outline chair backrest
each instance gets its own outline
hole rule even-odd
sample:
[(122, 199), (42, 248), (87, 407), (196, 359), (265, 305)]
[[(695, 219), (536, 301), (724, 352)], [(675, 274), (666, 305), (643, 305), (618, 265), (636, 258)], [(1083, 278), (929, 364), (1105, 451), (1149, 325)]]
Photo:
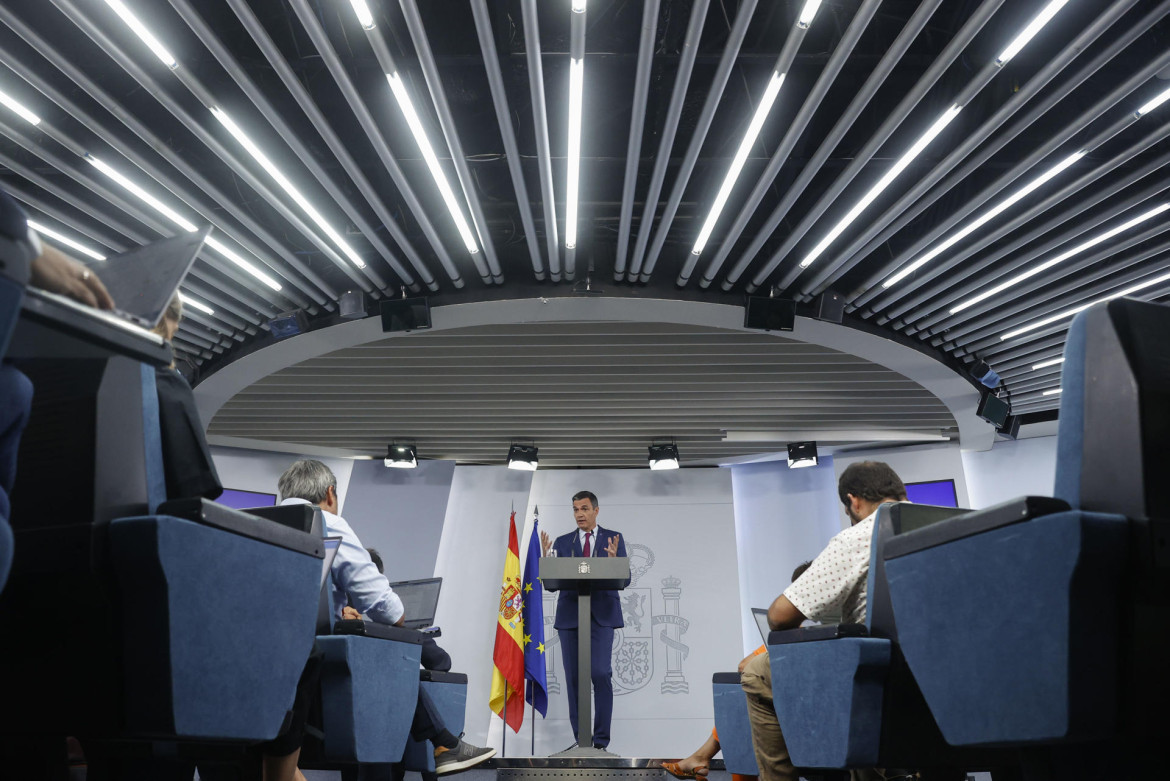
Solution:
[(867, 585), (866, 625), (871, 635), (897, 640), (897, 635), (892, 605), (887, 585), (883, 552), (886, 541), (894, 536), (924, 527), (971, 511), (959, 508), (899, 502), (882, 504), (876, 515), (870, 549), (870, 564)]
[(1120, 299), (1091, 307), (1074, 317), (1065, 344), (1054, 494), (1076, 509), (1120, 514), (1137, 520), (1167, 514), (1155, 503), (1155, 492), (1170, 476), (1170, 375), (1170, 306)]

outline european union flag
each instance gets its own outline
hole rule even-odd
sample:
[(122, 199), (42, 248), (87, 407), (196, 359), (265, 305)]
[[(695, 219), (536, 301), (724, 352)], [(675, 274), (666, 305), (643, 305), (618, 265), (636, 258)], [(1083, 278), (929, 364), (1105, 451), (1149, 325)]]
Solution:
[(539, 577), (539, 562), (542, 554), (538, 518), (535, 518), (524, 567), (522, 612), (525, 635), (523, 640), (524, 652), (525, 679), (531, 682), (527, 688), (526, 699), (544, 717), (547, 711), (546, 649), (544, 639), (543, 588)]

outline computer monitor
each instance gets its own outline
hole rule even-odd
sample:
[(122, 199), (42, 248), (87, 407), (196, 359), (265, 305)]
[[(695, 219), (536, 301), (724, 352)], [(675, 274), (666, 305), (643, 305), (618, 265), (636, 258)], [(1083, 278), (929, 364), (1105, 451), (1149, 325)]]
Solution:
[(942, 480), (907, 483), (905, 485), (908, 500), (916, 504), (921, 504), (950, 507), (958, 507), (956, 486), (953, 479), (946, 479)]
[(219, 503), (237, 509), (249, 509), (257, 507), (273, 506), (276, 502), (276, 494), (225, 488), (222, 494), (215, 500)]

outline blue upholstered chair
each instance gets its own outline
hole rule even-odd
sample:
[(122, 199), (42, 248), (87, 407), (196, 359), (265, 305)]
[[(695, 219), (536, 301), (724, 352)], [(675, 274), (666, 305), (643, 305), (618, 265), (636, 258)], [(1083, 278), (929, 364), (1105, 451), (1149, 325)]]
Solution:
[(1170, 364), (1166, 359), (1166, 334), (1170, 332), (1170, 308), (1120, 299), (1082, 312), (1073, 320), (1066, 342), (1057, 451), (1056, 500), (1021, 499), (905, 536), (887, 550), (888, 581), (904, 654), (946, 739), (956, 745), (1046, 745), (1096, 742), (1126, 735), (1157, 735), (1164, 725), (1170, 678), (1161, 659), (1167, 642), (1166, 511), (1154, 501), (1170, 475)]
[[(467, 675), (459, 673), (423, 670), (419, 672), (420, 686), (427, 691), (439, 712), (448, 731), (455, 735), (461, 734), (464, 728), (467, 687)], [(403, 758), (406, 769), (410, 771), (422, 772), (435, 770), (433, 747), (428, 743), (408, 739)]]
[(758, 768), (755, 757), (745, 696), (738, 672), (715, 673), (712, 680), (714, 703), (714, 720), (726, 769), (730, 773), (746, 775), (758, 775)]
[(769, 645), (774, 705), (794, 766), (805, 768), (925, 767), (946, 765), (954, 759), (942, 741), (897, 650), (898, 631), (886, 592), (882, 552), (887, 540), (912, 528), (924, 528), (963, 511), (952, 508), (907, 504), (885, 504), (879, 509), (874, 526), (867, 594), (866, 625), (817, 626), (770, 633)]
[(319, 635), (317, 642), (325, 657), (321, 681), (322, 728), (323, 735), (322, 763), (313, 762), (315, 766), (327, 767), (357, 762), (386, 763), (401, 761), (408, 739), (420, 682), (421, 634), (413, 630), (354, 620), (343, 624), (358, 634)]

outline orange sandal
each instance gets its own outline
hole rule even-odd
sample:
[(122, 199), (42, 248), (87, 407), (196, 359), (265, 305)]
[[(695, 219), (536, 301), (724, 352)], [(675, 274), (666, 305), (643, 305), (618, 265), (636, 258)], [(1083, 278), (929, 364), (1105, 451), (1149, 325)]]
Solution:
[(706, 779), (708, 772), (708, 766), (699, 766), (692, 770), (686, 770), (681, 767), (679, 762), (662, 762), (661, 767), (673, 776), (679, 779)]

